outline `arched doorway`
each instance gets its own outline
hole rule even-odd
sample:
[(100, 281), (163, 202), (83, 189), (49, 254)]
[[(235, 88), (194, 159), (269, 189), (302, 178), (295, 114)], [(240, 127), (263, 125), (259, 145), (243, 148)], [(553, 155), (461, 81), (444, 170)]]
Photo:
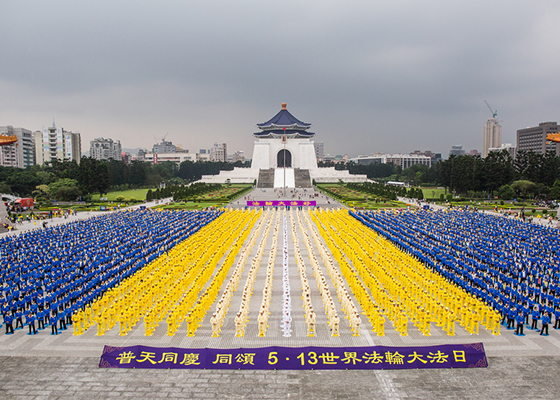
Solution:
[(292, 156), (290, 151), (288, 150), (283, 149), (278, 152), (277, 157), (277, 164), (278, 168), (282, 168), (284, 167), (291, 168), (292, 164)]

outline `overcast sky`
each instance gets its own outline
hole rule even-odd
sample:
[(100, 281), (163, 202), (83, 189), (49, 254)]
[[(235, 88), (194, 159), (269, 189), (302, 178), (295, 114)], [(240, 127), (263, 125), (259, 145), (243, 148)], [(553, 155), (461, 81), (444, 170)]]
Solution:
[(382, 152), (396, 153), (427, 149), (447, 155), (452, 144), (461, 144), (465, 150), (482, 149), (483, 126), (491, 114), (484, 100), (497, 110), (503, 128), (502, 141), (515, 143), (516, 130), (546, 121), (560, 121), (560, 1), (483, 0), (304, 1), (232, 0), (178, 1), (97, 0), (87, 1), (0, 1), (0, 124), (38, 130), (53, 123), (82, 135), (82, 152), (89, 150), (89, 140), (99, 136), (119, 139), (124, 148), (150, 147), (162, 136), (194, 152), (218, 142), (227, 142), (229, 152), (243, 150), (251, 158), (256, 125), (274, 116), (285, 101), (290, 112), (302, 121), (314, 124), (315, 140), (324, 142), (325, 153), (355, 155)]

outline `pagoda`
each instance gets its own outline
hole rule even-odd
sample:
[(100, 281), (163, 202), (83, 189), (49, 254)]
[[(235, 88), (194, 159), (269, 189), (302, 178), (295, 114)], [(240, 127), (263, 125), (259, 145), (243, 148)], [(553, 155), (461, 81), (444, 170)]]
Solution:
[(254, 136), (258, 138), (281, 138), (285, 136), (288, 138), (312, 138), (315, 134), (307, 131), (312, 125), (301, 121), (294, 117), (287, 109), (287, 103), (282, 103), (282, 108), (275, 116), (268, 121), (257, 125), (261, 132), (254, 133)]
[(203, 176), (202, 181), (209, 183), (250, 183), (256, 181), (259, 188), (286, 188), (311, 187), (313, 180), (317, 182), (337, 182), (341, 179), (345, 182), (362, 182), (368, 179), (365, 175), (350, 175), (347, 170), (337, 171), (334, 167), (318, 168), (314, 142), (315, 133), (309, 131), (312, 125), (304, 122), (293, 116), (287, 109), (287, 103), (282, 103), (280, 112), (266, 122), (257, 124), (259, 132), (253, 133), (255, 139), (251, 168), (236, 168), (232, 171), (221, 171), (219, 175)]

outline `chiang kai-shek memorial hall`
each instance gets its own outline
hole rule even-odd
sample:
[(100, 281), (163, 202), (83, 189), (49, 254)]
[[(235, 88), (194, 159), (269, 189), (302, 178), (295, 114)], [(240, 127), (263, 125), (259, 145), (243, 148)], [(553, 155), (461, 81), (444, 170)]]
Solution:
[(318, 168), (313, 138), (315, 134), (309, 131), (312, 125), (301, 121), (292, 115), (287, 109), (287, 104), (283, 103), (280, 111), (268, 121), (256, 125), (261, 130), (253, 134), (255, 139), (251, 168), (236, 168), (232, 171), (221, 171), (219, 175), (207, 175), (202, 177), (202, 182), (213, 183), (226, 183), (229, 178), (229, 183), (253, 183), (256, 179), (258, 188), (280, 188), (311, 187), (313, 179), (316, 183), (329, 182), (337, 182), (341, 180), (345, 182), (363, 182), (367, 180), (366, 175), (352, 175), (347, 171), (336, 171), (334, 167), (324, 168)]

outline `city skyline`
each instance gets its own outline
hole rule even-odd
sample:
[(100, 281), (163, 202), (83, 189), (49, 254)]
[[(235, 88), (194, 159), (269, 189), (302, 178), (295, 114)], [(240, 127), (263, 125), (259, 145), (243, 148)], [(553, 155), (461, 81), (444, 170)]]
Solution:
[[(560, 44), (556, 41), (560, 6), (553, 1), (511, 2), (506, 6), (478, 1), (453, 5), (443, 1), (383, 3), (357, 2), (346, 6), (314, 2), (270, 4), (249, 1), (233, 4), (221, 1), (199, 4), (170, 1), (155, 6), (122, 1), (116, 4), (101, 1), (90, 7), (66, 1), (30, 6), (25, 2), (4, 4), (4, 15), (10, 16), (0, 27), (1, 34), (12, 39), (0, 43), (0, 49), (9, 57), (0, 70), (0, 85), (8, 95), (0, 99), (0, 124), (36, 130), (49, 126), (54, 117), (58, 126), (81, 133), (83, 144), (101, 136), (120, 140), (125, 147), (151, 147), (157, 135), (190, 149), (206, 148), (213, 142), (223, 143), (250, 156), (257, 124), (266, 121), (277, 112), (284, 101), (291, 112), (303, 121), (313, 124), (316, 140), (325, 143), (325, 153), (341, 153), (353, 156), (371, 152), (402, 153), (428, 149), (446, 155), (453, 144), (461, 144), (465, 150), (481, 149), (483, 125), (491, 115), (483, 100), (498, 110), (503, 142), (516, 143), (516, 130), (558, 119), (559, 100), (554, 92), (560, 80), (555, 70)], [(263, 30), (261, 18), (275, 16)], [(24, 21), (26, 29), (17, 28)]]

